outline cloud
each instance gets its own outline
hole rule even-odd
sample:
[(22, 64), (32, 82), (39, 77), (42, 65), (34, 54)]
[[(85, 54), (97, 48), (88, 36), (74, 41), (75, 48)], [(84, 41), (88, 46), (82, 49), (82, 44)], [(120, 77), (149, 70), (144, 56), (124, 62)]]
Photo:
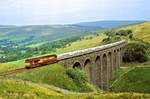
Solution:
[(116, 19), (132, 19), (140, 17), (140, 12), (141, 14), (142, 9), (144, 9), (142, 4), (145, 3), (145, 0), (1, 0), (0, 7), (1, 16), (0, 17), (0, 21), (2, 21), (5, 23), (9, 22), (10, 23), (15, 21), (17, 22), (13, 24), (34, 24), (59, 23), (69, 23), (83, 21), (88, 21), (106, 19), (111, 19), (109, 20)]

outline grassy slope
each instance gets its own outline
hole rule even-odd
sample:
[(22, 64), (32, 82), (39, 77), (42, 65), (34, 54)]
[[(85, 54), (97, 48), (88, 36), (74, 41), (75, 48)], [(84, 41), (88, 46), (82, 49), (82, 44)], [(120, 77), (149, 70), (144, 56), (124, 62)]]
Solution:
[[(83, 39), (85, 40), (82, 40), (75, 42), (72, 43), (71, 46), (69, 46), (65, 48), (57, 49), (56, 52), (52, 52), (48, 54), (57, 54), (73, 51), (83, 49), (92, 47), (99, 46), (101, 41), (102, 41), (102, 39), (106, 37), (105, 35), (101, 35), (101, 36), (94, 37), (91, 39), (87, 40)], [(24, 67), (25, 63), (24, 65), (24, 60), (19, 60), (17, 61), (5, 63), (1, 63), (0, 66), (0, 72), (10, 70), (17, 68)]]
[[(142, 63), (135, 62), (125, 63), (123, 65), (115, 74), (111, 82), (110, 81), (110, 86), (112, 86), (112, 90), (110, 91), (117, 92), (135, 92), (150, 93), (150, 86), (149, 88), (150, 82), (150, 78), (149, 80), (150, 72), (150, 68), (146, 68), (146, 67), (150, 67), (150, 59), (149, 61)], [(113, 87), (112, 85), (113, 83)], [(149, 55), (150, 57), (150, 54)], [(139, 68), (140, 67), (142, 68)], [(130, 73), (127, 73), (128, 72)]]
[(36, 99), (37, 97), (40, 98), (48, 97), (56, 95), (54, 96), (60, 96), (62, 95), (57, 92), (53, 90), (48, 90), (50, 89), (46, 88), (33, 84), (23, 82), (12, 80), (0, 78), (0, 97), (9, 99), (19, 99), (17, 98), (26, 99)]
[(129, 72), (123, 76), (112, 86), (112, 91), (115, 92), (133, 92), (146, 93), (150, 93), (150, 86), (149, 88), (150, 82), (150, 68), (135, 68), (135, 69)]
[[(91, 89), (89, 85), (85, 86), (85, 88), (79, 88), (81, 87), (77, 85), (71, 80), (73, 79), (69, 79), (68, 76), (63, 73), (65, 70), (58, 66), (54, 66), (54, 68), (48, 67), (43, 67), (37, 70), (34, 70), (27, 72), (19, 74), (15, 77), (17, 77), (28, 80), (36, 82), (46, 83), (52, 85), (54, 85), (58, 87), (63, 88), (74, 91), (92, 91), (92, 87)], [(92, 38), (94, 39), (83, 40), (72, 43), (71, 46), (67, 46), (69, 47), (59, 49), (55, 52), (50, 53), (50, 54), (54, 54), (67, 52), (76, 50), (83, 49), (100, 45), (101, 40), (105, 37), (107, 36), (103, 35), (102, 36), (94, 37)], [(22, 67), (24, 67), (24, 60), (19, 60), (17, 61), (11, 62), (0, 64), (0, 72), (4, 71), (11, 70)], [(47, 73), (47, 75), (44, 74)], [(88, 42), (90, 43), (87, 43)]]
[(43, 83), (56, 86), (61, 88), (66, 89), (73, 91), (80, 92), (86, 92), (95, 91), (92, 89), (96, 89), (87, 83), (85, 86), (81, 86), (77, 84), (70, 78), (68, 76), (65, 72), (66, 72), (66, 69), (62, 66), (55, 64), (53, 65), (52, 65), (40, 68), (26, 72), (21, 73), (13, 75), (10, 75), (13, 77), (26, 80), (40, 83)]
[[(104, 36), (100, 37), (95, 37), (91, 40), (84, 40), (72, 43), (71, 46), (67, 47), (68, 48), (59, 49), (55, 52), (53, 53), (61, 53), (75, 50), (82, 49), (90, 47), (92, 47), (96, 46), (100, 44), (100, 42)], [(7, 69), (11, 69), (23, 66), (24, 62), (23, 64), (24, 61), (22, 60), (20, 61), (12, 62), (4, 64), (0, 64), (1, 66), (0, 65), (0, 70), (3, 71)], [(120, 71), (118, 76), (117, 77), (121, 74), (127, 70), (125, 70), (124, 69)], [(28, 77), (24, 75), (29, 75), (27, 74), (20, 74), (21, 76), (20, 77), (22, 76), (27, 77), (28, 80)], [(139, 24), (135, 25), (131, 25), (130, 27), (134, 27), (134, 26), (141, 25)], [(149, 24), (149, 22), (144, 22), (146, 23), (141, 23), (144, 24)], [(126, 28), (129, 29), (127, 27), (129, 27), (129, 26), (126, 27), (127, 28), (124, 27), (121, 28), (127, 29)], [(134, 35), (135, 35), (138, 33), (134, 31)], [(37, 78), (33, 79), (35, 80), (36, 79), (37, 81)], [(129, 65), (132, 66), (132, 64)], [(31, 73), (30, 73), (31, 75), (33, 74)], [(149, 25), (144, 25), (147, 26)], [(139, 29), (138, 31), (140, 31)], [(88, 41), (88, 45), (87, 43)], [(45, 70), (44, 72), (46, 72)], [(36, 71), (35, 72), (36, 74)]]
[(40, 86), (36, 84), (20, 81), (19, 82), (14, 80), (0, 78), (0, 83), (1, 81), (0, 88), (0, 99), (111, 99), (136, 99), (146, 99), (150, 98), (150, 95), (146, 94), (130, 93), (120, 93), (116, 94), (112, 93), (106, 94), (88, 94), (80, 95), (64, 94), (52, 89)]
[(133, 32), (134, 36), (143, 40), (146, 41), (150, 42), (150, 27), (149, 29), (150, 26), (150, 22), (146, 22), (142, 23), (133, 25), (129, 25), (124, 27), (119, 28), (116, 30), (122, 30), (131, 29)]
[[(0, 25), (0, 38), (1, 36), (0, 40), (2, 40), (6, 39), (13, 42), (19, 42), (23, 40), (25, 40), (24, 42), (21, 42), (21, 44), (25, 44), (29, 43), (29, 45), (33, 43), (35, 44), (36, 43), (40, 43), (42, 42), (56, 40), (62, 38), (70, 37), (74, 35), (86, 34), (89, 31), (96, 30), (96, 28), (92, 28), (79, 26), (60, 25), (36, 25), (32, 26), (21, 26), (11, 27), (13, 26), (7, 27), (1, 27)], [(29, 40), (26, 40), (27, 38)], [(6, 43), (6, 40), (5, 41)]]

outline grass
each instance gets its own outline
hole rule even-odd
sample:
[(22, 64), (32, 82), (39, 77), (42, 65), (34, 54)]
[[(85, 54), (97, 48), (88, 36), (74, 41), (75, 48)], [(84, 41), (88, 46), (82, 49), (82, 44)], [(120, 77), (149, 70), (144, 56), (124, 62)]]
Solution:
[(52, 54), (58, 54), (68, 52), (79, 50), (80, 50), (93, 47), (100, 46), (101, 45), (101, 41), (108, 36), (104, 35), (101, 35), (99, 36), (95, 36), (91, 39), (86, 40), (86, 39), (81, 40), (71, 43), (71, 45), (66, 47), (67, 48), (61, 48), (56, 50), (56, 52), (49, 53)]
[[(43, 83), (49, 84), (50, 85), (54, 85), (58, 87), (74, 91), (81, 92), (87, 92), (95, 90), (95, 88), (88, 84), (84, 87), (80, 87), (80, 86), (75, 84), (72, 79), (69, 78), (65, 73), (65, 69), (61, 66), (55, 65), (53, 65), (51, 66), (39, 68), (35, 70), (33, 70), (26, 72), (15, 75), (12, 76), (15, 77), (23, 79), (30, 81), (38, 82)], [(102, 45), (99, 43), (103, 40), (102, 39), (106, 37), (105, 35), (97, 36), (98, 37), (90, 35), (93, 37), (90, 39), (86, 39), (75, 42), (72, 43), (71, 46), (67, 46), (66, 48), (57, 49), (56, 52), (52, 52), (49, 54), (55, 54), (67, 52), (83, 49), (97, 46)], [(12, 70), (18, 68), (24, 67), (24, 60), (20, 60), (12, 62), (11, 62), (0, 64), (0, 72), (3, 72), (8, 70)]]
[[(116, 72), (112, 80), (110, 81), (109, 86), (113, 87), (111, 88), (112, 90), (110, 91), (115, 92), (133, 92), (146, 93), (150, 93), (150, 86), (149, 88), (150, 82), (150, 77), (149, 79), (150, 73), (150, 68), (147, 67), (150, 67), (150, 58), (149, 60), (143, 63), (135, 62), (129, 62), (123, 63), (123, 64), (120, 69)], [(150, 54), (146, 54), (149, 56), (150, 56)]]
[(54, 96), (62, 96), (61, 94), (51, 89), (51, 90), (47, 88), (45, 88), (35, 84), (28, 83), (21, 81), (17, 81), (8, 79), (0, 78), (0, 97), (9, 99), (30, 99), (28, 98), (33, 99), (42, 98)]
[[(106, 35), (100, 35), (102, 36), (98, 36), (91, 38), (93, 39), (86, 40), (86, 39), (71, 43), (71, 46), (67, 46), (66, 48), (62, 48), (58, 49), (54, 52), (50, 52), (49, 54), (44, 54), (47, 55), (54, 54), (58, 54), (72, 51), (84, 49), (97, 46), (101, 45), (101, 43), (100, 43), (103, 39), (104, 37), (105, 39)], [(6, 71), (8, 70), (12, 70), (17, 68), (24, 67), (25, 65), (24, 61), (26, 60), (24, 59), (22, 60), (20, 60), (12, 62), (4, 63), (0, 63), (0, 72)], [(37, 57), (39, 56), (34, 56)], [(42, 56), (44, 56), (43, 54)]]
[[(111, 91), (116, 92), (133, 92), (146, 93), (150, 93), (150, 86), (149, 88), (150, 82), (150, 68), (142, 67), (142, 66), (146, 66), (144, 64), (140, 67), (137, 67), (131, 71), (122, 76), (121, 78), (116, 81), (118, 82), (115, 82), (116, 83), (112, 86)], [(113, 82), (115, 78), (115, 80), (120, 76), (118, 75), (125, 73), (127, 70), (120, 69), (118, 73), (117, 72), (115, 77), (114, 76)], [(130, 66), (129, 68), (131, 68)], [(112, 85), (112, 82), (111, 83)]]
[(150, 25), (150, 22), (146, 22), (138, 24), (137, 24), (125, 26), (125, 27), (118, 28), (117, 30), (124, 30), (131, 29), (133, 32), (134, 37), (136, 37), (142, 39), (142, 40), (150, 42), (150, 27), (149, 29)]
[(0, 63), (0, 72), (2, 72), (15, 69), (18, 68), (24, 67), (25, 65), (24, 60), (19, 60), (17, 61), (5, 63)]
[(100, 94), (81, 94), (83, 95), (72, 94), (62, 93), (57, 91), (53, 89), (48, 88), (31, 83), (22, 81), (16, 81), (16, 80), (0, 78), (0, 99), (146, 99), (150, 98), (150, 95), (148, 94), (131, 93), (116, 93)]
[(80, 92), (90, 92), (95, 90), (95, 88), (91, 86), (89, 86), (89, 84), (84, 85), (86, 86), (80, 86), (80, 85), (75, 83), (73, 80), (74, 79), (69, 78), (67, 74), (66, 73), (66, 69), (64, 67), (57, 64), (53, 64), (55, 65), (52, 65), (40, 68), (25, 72), (13, 75), (11, 75), (12, 77), (22, 79), (29, 81), (37, 82), (39, 83), (43, 83), (56, 86), (61, 88), (73, 91)]

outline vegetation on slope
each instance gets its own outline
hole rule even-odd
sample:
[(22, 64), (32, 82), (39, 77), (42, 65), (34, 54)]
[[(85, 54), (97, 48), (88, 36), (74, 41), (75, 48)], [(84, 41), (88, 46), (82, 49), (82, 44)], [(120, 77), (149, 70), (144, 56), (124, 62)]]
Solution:
[[(43, 55), (57, 54), (68, 52), (72, 51), (79, 50), (83, 49), (97, 46), (101, 45), (101, 41), (107, 36), (105, 35), (96, 36), (94, 35), (88, 35), (90, 36), (86, 36), (85, 39), (79, 40), (75, 42), (69, 44), (62, 48), (56, 49), (56, 51), (53, 51), (47, 54), (45, 54)], [(24, 59), (22, 60), (15, 61), (13, 62), (1, 63), (0, 66), (0, 72), (1, 72), (14, 69), (18, 68), (23, 67), (25, 66)], [(38, 57), (37, 55), (36, 57)]]
[(150, 68), (145, 68), (143, 67), (139, 68), (140, 67), (136, 68), (133, 70), (127, 73), (122, 77), (113, 85), (111, 90), (114, 92), (133, 92), (146, 93), (150, 93), (150, 86), (149, 88), (150, 82), (150, 76), (149, 78), (150, 74), (149, 75), (150, 71)]
[[(13, 75), (13, 77), (26, 80), (29, 81), (37, 82), (52, 85), (65, 89), (78, 92), (90, 92), (95, 90), (95, 88), (91, 85), (87, 82), (89, 81), (84, 81), (84, 79), (83, 77), (86, 76), (82, 74), (85, 74), (79, 71), (74, 71), (77, 73), (73, 75), (77, 78), (75, 79), (71, 78), (66, 71), (66, 69), (62, 66), (55, 64), (54, 65), (50, 65), (50, 66), (43, 67), (29, 71)], [(77, 79), (81, 79), (80, 80), (79, 82), (83, 81), (85, 82), (81, 84), (85, 84), (84, 85), (83, 87), (80, 83), (77, 83)]]
[(33, 99), (50, 97), (59, 96), (63, 96), (57, 92), (53, 90), (51, 90), (47, 88), (42, 87), (38, 85), (24, 82), (20, 81), (17, 81), (4, 78), (0, 78), (0, 95), (1, 99), (5, 98), (10, 99)]
[(133, 36), (137, 38), (142, 39), (142, 40), (150, 42), (150, 27), (149, 29), (150, 25), (150, 22), (143, 22), (145, 23), (136, 24), (123, 27), (117, 29), (117, 31), (122, 30), (128, 30), (129, 29), (133, 31)]
[[(69, 78), (66, 74), (63, 74), (65, 72), (60, 72), (61, 70), (61, 68), (57, 67), (59, 68), (52, 68), (51, 71), (49, 67), (44, 67), (42, 68), (37, 70), (31, 71), (28, 72), (15, 75), (12, 77), (22, 78), (26, 80), (32, 81), (36, 82), (45, 83), (58, 86), (59, 87), (75, 91), (88, 91), (92, 89), (88, 86), (89, 85), (85, 86), (87, 88), (83, 88), (77, 89), (80, 87), (76, 85), (74, 81)], [(69, 44), (64, 48), (57, 49), (55, 52), (52, 52), (49, 54), (54, 53), (62, 53), (66, 52), (71, 51), (82, 49), (90, 47), (92, 47), (100, 45), (100, 43), (103, 39), (103, 38), (107, 36), (100, 36), (102, 37), (96, 36), (98, 37), (93, 36), (92, 38), (90, 37), (86, 39)], [(19, 65), (18, 64), (18, 63), (22, 65), (23, 67), (24, 62), (22, 59), (21, 61), (15, 62), (10, 62), (9, 64), (13, 64), (14, 65), (4, 67), (4, 66), (8, 64), (7, 63), (6, 64), (2, 64), (1, 69), (1, 71), (6, 70), (6, 68), (9, 69), (13, 69), (21, 66)], [(64, 81), (64, 79), (62, 81), (62, 77), (63, 78), (65, 78), (66, 81), (71, 82), (68, 84)], [(127, 70), (121, 70), (119, 74), (119, 75), (126, 71)], [(59, 71), (55, 73), (53, 70)], [(132, 29), (133, 33), (135, 32)], [(51, 80), (46, 80), (46, 79), (50, 79)], [(63, 84), (65, 83), (67, 84), (67, 85)], [(60, 73), (61, 74), (63, 75), (60, 75), (59, 74)], [(140, 85), (139, 90), (141, 87)], [(51, 78), (48, 77), (52, 76), (51, 77)], [(129, 83), (127, 82), (126, 82), (127, 84)], [(141, 85), (143, 86), (142, 83)], [(88, 45), (87, 43), (88, 41)], [(18, 62), (22, 62), (20, 63)], [(54, 83), (53, 81), (54, 79)], [(70, 84), (71, 83), (71, 85), (69, 85)], [(117, 85), (116, 87), (118, 87)]]
[(0, 83), (1, 81), (0, 88), (0, 98), (3, 99), (35, 99), (111, 99), (136, 99), (146, 99), (150, 98), (150, 95), (146, 94), (132, 93), (122, 93), (114, 94), (116, 93), (102, 94), (77, 94), (70, 94), (64, 93), (66, 94), (57, 91), (57, 90), (52, 89), (40, 86), (39, 85), (27, 82), (19, 81), (8, 79), (6, 79), (0, 78)]
[[(45, 54), (56, 50), (56, 48), (60, 48), (65, 47), (70, 41), (70, 43), (81, 39), (83, 36), (97, 33), (94, 31), (98, 29), (99, 28), (91, 27), (76, 26), (70, 25), (52, 25), (50, 26), (46, 25), (38, 26), (34, 25), (36, 26), (9, 26), (3, 27), (5, 26), (0, 26), (0, 62), (7, 62), (14, 61), (30, 57), (34, 57), (33, 56)], [(29, 53), (33, 52), (32, 53), (32, 54)]]

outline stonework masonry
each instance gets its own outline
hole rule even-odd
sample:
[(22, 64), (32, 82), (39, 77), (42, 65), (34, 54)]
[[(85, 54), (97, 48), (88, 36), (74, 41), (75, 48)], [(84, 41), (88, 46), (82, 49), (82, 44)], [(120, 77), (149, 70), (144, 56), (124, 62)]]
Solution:
[(126, 39), (121, 41), (109, 44), (96, 47), (86, 49), (82, 50), (79, 50), (71, 52), (61, 54), (57, 55), (58, 57), (59, 62), (57, 63), (67, 68), (78, 68), (82, 69), (87, 72), (87, 73), (89, 77), (89, 82), (90, 82), (99, 87), (105, 90), (108, 90), (108, 83), (112, 78), (114, 74), (119, 68), (122, 64), (122, 60), (123, 54), (125, 50), (125, 47), (127, 43)]

